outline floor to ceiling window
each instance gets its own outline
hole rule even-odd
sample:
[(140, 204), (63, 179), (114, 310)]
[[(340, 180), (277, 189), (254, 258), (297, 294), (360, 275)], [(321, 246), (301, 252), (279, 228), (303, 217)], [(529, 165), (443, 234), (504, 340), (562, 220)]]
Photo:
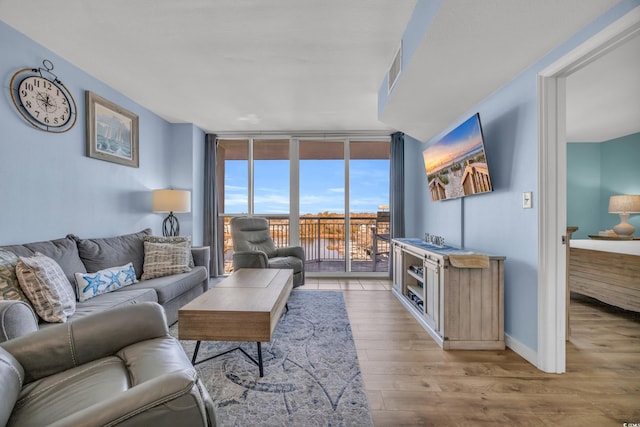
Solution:
[(268, 218), (272, 235), (277, 247), (293, 244), (304, 246), (306, 255), (305, 266), (307, 273), (322, 275), (372, 272), (386, 272), (388, 268), (389, 245), (388, 238), (389, 214), (388, 210), (389, 190), (389, 138), (379, 140), (327, 139), (267, 139), (239, 138), (219, 140), (216, 170), (217, 178), (225, 184), (219, 186), (220, 219), (224, 224), (225, 272), (232, 271), (232, 243), (229, 226), (230, 219), (235, 216), (249, 214)]
[(345, 141), (319, 140), (302, 140), (299, 144), (299, 179), (300, 195), (299, 199), (300, 225), (300, 241), (305, 250), (306, 259), (305, 268), (307, 272), (346, 272), (346, 260), (345, 253), (347, 243), (345, 239), (346, 220), (345, 215), (345, 164), (344, 159)]
[(349, 202), (351, 243), (351, 271), (388, 271), (390, 251), (390, 214), (389, 210), (390, 168), (390, 146), (388, 141), (350, 141), (349, 152)]

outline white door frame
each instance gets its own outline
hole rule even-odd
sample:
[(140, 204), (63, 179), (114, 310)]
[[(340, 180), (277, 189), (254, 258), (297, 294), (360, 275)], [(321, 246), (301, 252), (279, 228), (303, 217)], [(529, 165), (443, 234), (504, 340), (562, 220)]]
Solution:
[(566, 249), (562, 241), (566, 233), (566, 97), (565, 82), (567, 77), (640, 33), (640, 6), (631, 11), (542, 71), (538, 75), (538, 177), (539, 199), (538, 240), (538, 346), (536, 366), (543, 371), (553, 373), (564, 373), (566, 368)]

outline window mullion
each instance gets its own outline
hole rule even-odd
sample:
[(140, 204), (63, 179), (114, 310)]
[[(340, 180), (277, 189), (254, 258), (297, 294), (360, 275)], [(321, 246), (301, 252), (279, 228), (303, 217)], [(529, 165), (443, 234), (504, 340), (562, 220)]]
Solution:
[(346, 137), (344, 140), (344, 195), (345, 221), (345, 252), (344, 250), (346, 266), (346, 272), (351, 272), (350, 239), (350, 174), (349, 176), (350, 168), (350, 140)]
[(248, 182), (249, 186), (248, 191), (248, 206), (249, 214), (252, 215), (255, 213), (254, 210), (254, 139), (250, 137), (249, 141), (248, 164)]
[(299, 201), (300, 195), (299, 174), (300, 170), (299, 163), (299, 141), (296, 139), (290, 139), (289, 153), (290, 163), (290, 201), (289, 216), (290, 228), (289, 232), (290, 244), (295, 245), (300, 244), (300, 232), (299, 234), (300, 214)]

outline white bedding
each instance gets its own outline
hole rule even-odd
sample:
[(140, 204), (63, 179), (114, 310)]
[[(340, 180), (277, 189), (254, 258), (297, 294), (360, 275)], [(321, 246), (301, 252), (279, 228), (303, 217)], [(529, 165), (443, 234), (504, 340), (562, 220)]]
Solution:
[(582, 239), (572, 239), (570, 242), (570, 248), (577, 248), (601, 251), (634, 255), (640, 255), (640, 240), (604, 240)]

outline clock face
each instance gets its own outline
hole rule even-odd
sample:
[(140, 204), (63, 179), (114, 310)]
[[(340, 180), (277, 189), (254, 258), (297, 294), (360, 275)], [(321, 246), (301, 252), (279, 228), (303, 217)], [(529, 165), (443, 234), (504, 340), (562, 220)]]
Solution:
[(69, 122), (72, 116), (69, 99), (65, 93), (53, 82), (45, 78), (38, 76), (31, 76), (23, 79), (18, 88), (18, 95), (21, 105), (31, 117), (35, 121), (48, 128), (56, 128), (64, 126)]

